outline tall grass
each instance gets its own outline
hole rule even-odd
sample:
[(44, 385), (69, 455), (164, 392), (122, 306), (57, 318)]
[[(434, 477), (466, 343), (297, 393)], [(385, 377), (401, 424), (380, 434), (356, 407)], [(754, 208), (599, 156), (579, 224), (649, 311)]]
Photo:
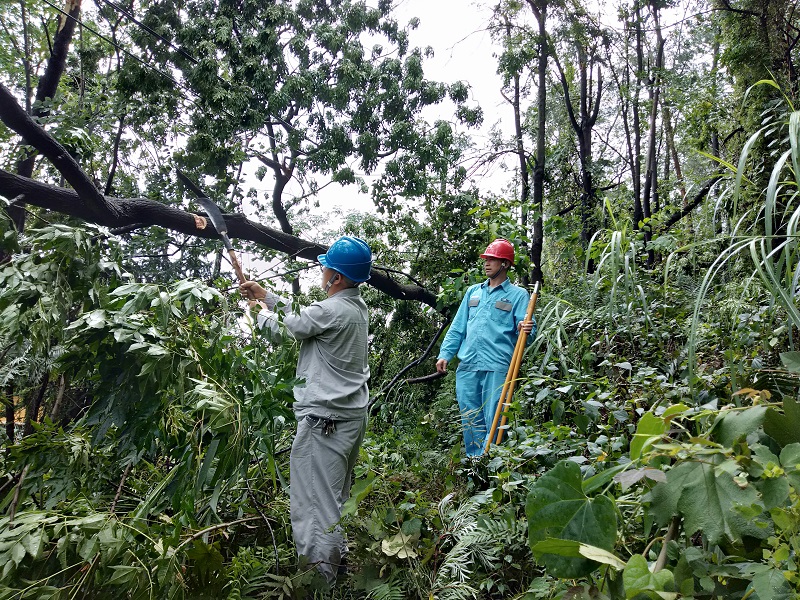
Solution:
[[(721, 274), (736, 267), (745, 268), (745, 292), (750, 285), (757, 286), (770, 295), (775, 305), (783, 309), (789, 322), (789, 347), (794, 350), (793, 330), (800, 326), (800, 314), (796, 302), (800, 272), (800, 255), (798, 247), (800, 232), (800, 206), (797, 202), (800, 172), (800, 112), (795, 111), (790, 101), (785, 97), (785, 111), (781, 113), (770, 109), (765, 116), (766, 125), (751, 135), (743, 147), (736, 166), (717, 159), (718, 163), (732, 172), (729, 187), (724, 193), (731, 196), (733, 226), (726, 238), (727, 246), (706, 270), (695, 302), (688, 342), (689, 371), (694, 375), (697, 368), (696, 350), (699, 343), (699, 330), (703, 322), (703, 309), (710, 294)], [(755, 205), (746, 208), (748, 197), (745, 191), (745, 184), (753, 184), (748, 175), (748, 165), (764, 160), (764, 156), (754, 156), (757, 142), (776, 131), (786, 132), (780, 143), (785, 147), (766, 156), (778, 156), (771, 166), (767, 188), (757, 198)], [(772, 81), (763, 81), (755, 85), (778, 86)], [(665, 270), (665, 281), (669, 276), (670, 257)], [(743, 296), (740, 301), (745, 304), (750, 298)], [(684, 251), (692, 246), (687, 246), (677, 251)]]

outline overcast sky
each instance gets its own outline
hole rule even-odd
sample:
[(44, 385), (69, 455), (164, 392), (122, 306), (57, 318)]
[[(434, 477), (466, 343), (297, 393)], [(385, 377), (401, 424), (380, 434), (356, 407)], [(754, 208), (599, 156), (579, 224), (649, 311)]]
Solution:
[[(477, 145), (481, 145), (487, 140), (489, 128), (501, 119), (512, 119), (511, 109), (503, 100), (500, 94), (501, 80), (497, 74), (496, 51), (486, 27), (491, 13), (490, 9), (473, 0), (397, 0), (395, 18), (404, 27), (414, 16), (420, 19), (419, 27), (411, 32), (411, 46), (424, 49), (429, 46), (434, 49), (434, 57), (424, 59), (423, 65), (426, 78), (447, 83), (466, 80), (472, 87), (472, 101), (480, 105), (484, 112), (484, 123), (480, 131), (467, 130)], [(354, 187), (330, 186), (320, 193), (321, 212), (325, 212), (332, 206), (338, 206), (344, 210), (357, 210), (370, 212), (374, 210), (369, 196), (358, 196)], [(423, 116), (429, 123), (441, 118), (453, 121), (453, 105), (448, 102), (424, 112)], [(365, 177), (366, 183), (372, 183), (376, 176)], [(505, 177), (502, 173), (495, 173), (496, 177)]]
[(399, 23), (405, 23), (415, 16), (420, 19), (419, 27), (411, 33), (412, 45), (424, 48), (429, 45), (434, 48), (435, 56), (424, 61), (426, 76), (431, 79), (450, 83), (461, 80), (469, 82), (472, 86), (473, 98), (484, 108), (486, 120), (491, 124), (496, 120), (498, 108), (506, 110), (499, 92), (501, 81), (497, 74), (496, 49), (492, 42), (487, 26), (491, 13), (490, 9), (472, 0), (398, 0), (396, 14)]

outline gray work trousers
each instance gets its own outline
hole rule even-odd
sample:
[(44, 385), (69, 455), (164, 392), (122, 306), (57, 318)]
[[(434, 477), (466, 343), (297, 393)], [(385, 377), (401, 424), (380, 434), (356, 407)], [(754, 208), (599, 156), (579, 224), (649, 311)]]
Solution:
[(338, 525), (343, 504), (349, 498), (352, 470), (356, 462), (367, 425), (367, 415), (363, 419), (351, 421), (336, 421), (334, 431), (323, 432), (325, 420), (308, 415), (299, 421), (290, 456), (290, 513), (294, 540), (298, 555), (307, 557), (311, 563), (315, 563), (328, 582), (333, 584), (346, 549), (343, 533)]

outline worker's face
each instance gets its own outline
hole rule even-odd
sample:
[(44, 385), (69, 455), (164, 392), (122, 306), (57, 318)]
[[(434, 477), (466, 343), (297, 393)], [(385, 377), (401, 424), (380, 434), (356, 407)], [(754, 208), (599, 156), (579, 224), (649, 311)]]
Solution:
[[(337, 272), (327, 267), (322, 267), (322, 277), (321, 286), (323, 290), (327, 292), (332, 284), (338, 282)], [(333, 277), (334, 281), (330, 282)]]
[(496, 275), (506, 268), (502, 265), (508, 265), (507, 261), (495, 258), (484, 258), (484, 270), (487, 277), (492, 278), (496, 276)]

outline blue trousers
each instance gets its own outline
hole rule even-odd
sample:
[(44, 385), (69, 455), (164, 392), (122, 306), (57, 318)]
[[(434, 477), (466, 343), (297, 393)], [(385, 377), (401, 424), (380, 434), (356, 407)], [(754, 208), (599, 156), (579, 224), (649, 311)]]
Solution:
[(506, 376), (507, 372), (489, 371), (471, 371), (463, 369), (459, 366), (456, 373), (456, 394), (461, 413), (463, 433), (466, 455), (470, 457), (475, 457), (483, 454), (486, 443), (486, 438), (493, 421)]

